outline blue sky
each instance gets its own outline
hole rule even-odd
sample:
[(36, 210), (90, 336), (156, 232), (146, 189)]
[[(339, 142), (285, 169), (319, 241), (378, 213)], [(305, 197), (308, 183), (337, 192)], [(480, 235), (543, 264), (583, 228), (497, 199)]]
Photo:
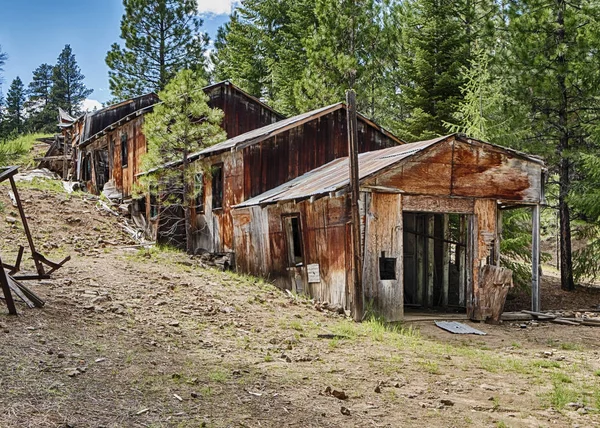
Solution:
[[(112, 43), (120, 41), (120, 21), (123, 11), (122, 0), (84, 0), (76, 2), (72, 0), (0, 0), (0, 45), (9, 58), (4, 67), (4, 80), (2, 84), (2, 90), (5, 94), (11, 81), (18, 75), (27, 85), (31, 79), (33, 70), (42, 63), (54, 64), (60, 52), (65, 44), (70, 44), (85, 78), (85, 84), (94, 91), (89, 99), (105, 102), (111, 97), (108, 88), (108, 70), (104, 61), (106, 54)], [(198, 0), (199, 8), (204, 20), (204, 29), (213, 39), (219, 26), (228, 20), (228, 15), (235, 0)]]

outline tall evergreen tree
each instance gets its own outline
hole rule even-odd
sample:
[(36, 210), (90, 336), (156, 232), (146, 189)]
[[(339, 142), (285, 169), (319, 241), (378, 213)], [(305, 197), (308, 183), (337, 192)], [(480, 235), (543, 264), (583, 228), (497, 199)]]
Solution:
[(560, 220), (560, 255), (561, 287), (566, 290), (574, 289), (571, 231), (572, 207), (570, 201), (574, 185), (585, 172), (580, 163), (581, 152), (597, 150), (598, 144), (593, 135), (600, 122), (600, 75), (596, 72), (600, 67), (600, 59), (597, 54), (600, 48), (600, 4), (594, 0), (522, 0), (511, 3), (509, 24), (511, 57), (514, 67), (512, 71), (515, 81), (513, 96), (528, 106), (531, 129), (531, 135), (522, 148), (545, 157), (551, 172), (558, 175), (559, 186), (558, 205)]
[(121, 37), (124, 41), (124, 46), (114, 43), (106, 57), (106, 63), (110, 69), (109, 74), (110, 88), (113, 95), (118, 101), (150, 92), (157, 92), (164, 89), (169, 80), (181, 69), (191, 69), (204, 71), (205, 65), (204, 53), (208, 42), (208, 36), (200, 30), (202, 21), (197, 14), (197, 0), (123, 0), (125, 11), (121, 21)]
[(51, 94), (53, 82), (53, 66), (46, 64), (41, 64), (33, 73), (33, 77), (28, 87), (29, 98), (27, 104), (30, 117), (28, 121), (29, 126), (33, 131), (46, 130), (51, 131), (56, 126), (56, 109), (51, 103)]
[(469, 55), (469, 40), (466, 32), (455, 12), (455, 3), (436, 0), (411, 0), (403, 5), (401, 10), (402, 38), (398, 69), (396, 76), (404, 110), (403, 115), (398, 117), (398, 127), (401, 138), (411, 141), (442, 135), (447, 132), (443, 122), (452, 122), (452, 116), (463, 97), (460, 89), (464, 82), (460, 72), (461, 68), (468, 65)]
[(316, 23), (313, 0), (245, 0), (232, 14), (229, 22), (218, 30), (215, 45), (216, 51), (211, 57), (214, 64), (214, 77), (219, 80), (229, 79), (255, 96), (264, 98), (275, 108), (285, 114), (292, 115), (298, 113), (299, 109), (294, 90), (294, 85), (301, 77), (307, 61), (303, 40), (310, 36)]
[(193, 241), (192, 237), (193, 229), (191, 205), (195, 197), (193, 184), (196, 172), (188, 160), (189, 155), (201, 149), (225, 140), (226, 134), (219, 126), (223, 116), (222, 111), (208, 107), (208, 97), (201, 88), (207, 84), (199, 73), (188, 70), (181, 70), (167, 85), (164, 90), (158, 94), (162, 102), (155, 107), (152, 113), (145, 117), (144, 132), (148, 141), (148, 151), (143, 160), (145, 170), (155, 169), (168, 162), (182, 161), (182, 169), (161, 169), (146, 178), (146, 185), (155, 189), (166, 183), (172, 188), (183, 190), (183, 200), (174, 199), (168, 202), (179, 205), (184, 209), (187, 252), (192, 252)]
[(314, 7), (316, 22), (311, 35), (303, 41), (304, 49), (307, 53), (307, 61), (302, 78), (295, 86), (297, 103), (301, 111), (343, 100), (346, 90), (351, 88), (356, 90), (359, 109), (373, 119), (383, 120), (389, 107), (388, 97), (394, 94), (394, 90), (389, 84), (389, 71), (394, 68), (395, 51), (397, 30), (389, 24), (392, 7), (388, 0), (317, 0)]
[(71, 115), (77, 115), (81, 111), (80, 104), (94, 91), (87, 88), (83, 82), (85, 77), (81, 72), (71, 48), (67, 43), (61, 52), (53, 69), (52, 86), (50, 93), (51, 104), (62, 108)]
[(15, 132), (19, 133), (23, 131), (24, 113), (24, 106), (26, 98), (26, 94), (24, 85), (21, 79), (17, 76), (12, 82), (7, 93), (6, 100), (6, 106), (7, 114), (6, 114), (9, 130), (11, 132)]
[(1, 45), (0, 47), (0, 84), (1, 84), (3, 80), (3, 76), (2, 74), (4, 70), (4, 66), (8, 57), (6, 53), (2, 51)]

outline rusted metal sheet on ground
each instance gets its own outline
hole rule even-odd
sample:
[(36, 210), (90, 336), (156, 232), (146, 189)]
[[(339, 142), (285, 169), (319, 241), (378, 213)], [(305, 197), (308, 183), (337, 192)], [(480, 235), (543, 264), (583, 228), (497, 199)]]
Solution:
[(483, 335), (487, 335), (487, 333), (481, 331), (469, 326), (465, 324), (454, 321), (435, 321), (435, 325), (442, 329), (454, 334), (468, 334)]

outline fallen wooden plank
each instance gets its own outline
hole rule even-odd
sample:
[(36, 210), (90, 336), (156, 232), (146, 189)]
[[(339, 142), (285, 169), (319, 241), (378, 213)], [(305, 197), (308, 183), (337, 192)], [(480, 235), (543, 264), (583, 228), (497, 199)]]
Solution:
[(501, 316), (501, 320), (506, 321), (525, 321), (532, 320), (533, 318), (532, 314), (528, 314), (520, 312), (504, 312)]
[(578, 322), (563, 318), (556, 318), (549, 321), (556, 324), (567, 325), (580, 325), (580, 323)]
[(557, 316), (553, 314), (539, 312), (524, 310), (521, 312), (532, 315), (538, 319), (544, 320), (548, 320), (555, 319)]
[(14, 294), (18, 297), (30, 308), (34, 308), (35, 304), (23, 293), (17, 285), (15, 281), (8, 275), (7, 274), (7, 278), (9, 287)]

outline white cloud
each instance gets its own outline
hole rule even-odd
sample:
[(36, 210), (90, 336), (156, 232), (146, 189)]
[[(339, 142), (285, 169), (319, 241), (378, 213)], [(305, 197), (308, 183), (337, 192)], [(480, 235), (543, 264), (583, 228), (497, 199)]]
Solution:
[(205, 14), (226, 15), (230, 14), (233, 6), (239, 2), (239, 0), (198, 0), (198, 10), (200, 14)]
[(85, 99), (81, 104), (81, 109), (88, 112), (101, 109), (102, 105), (99, 101), (91, 99)]

